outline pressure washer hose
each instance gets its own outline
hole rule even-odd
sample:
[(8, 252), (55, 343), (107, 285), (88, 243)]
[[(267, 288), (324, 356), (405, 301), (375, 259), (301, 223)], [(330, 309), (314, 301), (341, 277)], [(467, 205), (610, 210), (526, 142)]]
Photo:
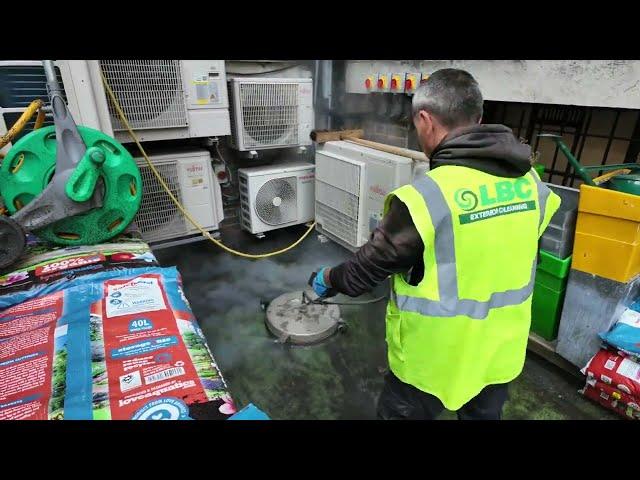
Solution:
[(364, 305), (376, 303), (388, 299), (388, 297), (386, 296), (377, 297), (372, 299), (360, 301), (344, 302), (338, 302), (327, 300), (320, 298), (313, 299), (309, 297), (305, 291), (302, 292), (303, 303), (308, 303), (326, 305)]
[(228, 247), (221, 242), (217, 240), (194, 219), (180, 202), (173, 194), (168, 186), (147, 155), (132, 129), (113, 92), (103, 72), (101, 72), (103, 82), (108, 94), (111, 99), (122, 122), (125, 126), (130, 136), (135, 143), (142, 154), (147, 164), (175, 205), (194, 227), (200, 231), (206, 238), (216, 245), (229, 253), (245, 258), (254, 259), (263, 259), (281, 254), (293, 249), (303, 241), (311, 232), (315, 226), (315, 222), (311, 224), (305, 233), (296, 241), (287, 247), (276, 251), (260, 254), (250, 254), (238, 251)]
[(45, 114), (42, 108), (44, 105), (44, 101), (37, 99), (30, 103), (30, 104), (20, 117), (9, 130), (0, 139), (0, 149), (7, 145), (17, 135), (22, 131), (28, 122), (37, 111), (39, 113), (33, 130), (40, 128), (44, 122)]

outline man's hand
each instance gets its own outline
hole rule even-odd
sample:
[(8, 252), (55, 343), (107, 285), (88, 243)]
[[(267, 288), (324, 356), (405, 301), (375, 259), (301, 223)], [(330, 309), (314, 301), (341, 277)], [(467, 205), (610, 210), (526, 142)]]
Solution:
[(311, 286), (318, 297), (325, 298), (336, 296), (338, 292), (329, 286), (328, 275), (329, 270), (325, 266), (319, 270), (313, 273), (310, 278), (308, 283), (310, 287)]

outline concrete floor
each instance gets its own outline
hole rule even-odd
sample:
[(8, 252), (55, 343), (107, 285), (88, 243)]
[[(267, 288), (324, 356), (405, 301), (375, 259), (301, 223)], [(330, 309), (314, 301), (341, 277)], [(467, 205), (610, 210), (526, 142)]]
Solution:
[[(229, 255), (205, 241), (157, 251), (156, 255), (163, 266), (176, 265), (182, 274), (186, 294), (207, 338), (209, 345), (239, 408), (251, 402), (276, 419), (374, 419), (376, 398), (382, 387), (382, 377), (387, 368), (384, 334), (384, 303), (362, 306), (340, 307), (350, 329), (316, 346), (298, 347), (277, 344), (266, 330), (260, 299), (270, 300), (286, 292), (303, 289), (311, 272), (322, 266), (329, 266), (339, 263), (348, 257), (348, 251), (331, 242), (321, 243), (314, 231), (300, 246), (285, 254), (260, 261), (252, 261)], [(504, 412), (505, 419), (618, 419), (614, 415), (577, 394), (581, 381), (530, 353), (523, 374), (513, 383)], [(260, 253), (281, 248), (291, 243), (304, 231), (305, 227), (296, 227), (267, 234), (267, 238), (258, 240), (234, 227), (222, 230), (222, 239), (228, 246), (252, 253)], [(456, 418), (453, 412), (444, 412), (442, 419)]]

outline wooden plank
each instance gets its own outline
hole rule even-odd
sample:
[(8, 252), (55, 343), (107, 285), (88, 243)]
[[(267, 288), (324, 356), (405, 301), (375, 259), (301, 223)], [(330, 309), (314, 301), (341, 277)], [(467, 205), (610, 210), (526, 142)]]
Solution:
[(354, 130), (336, 130), (332, 131), (326, 130), (315, 130), (311, 132), (310, 137), (314, 142), (321, 144), (330, 141), (337, 141), (342, 140), (358, 144), (382, 151), (413, 159), (415, 161), (428, 162), (428, 158), (423, 152), (415, 151), (410, 149), (402, 148), (363, 139), (364, 130), (360, 129)]
[(357, 138), (361, 138), (364, 134), (364, 129), (352, 129), (350, 130), (336, 130), (332, 131), (328, 130), (315, 130), (311, 132), (310, 137), (312, 141), (322, 144), (328, 141), (337, 141), (341, 140), (346, 137)]
[(424, 153), (408, 149), (393, 146), (367, 140), (354, 138), (343, 135), (343, 139), (348, 142), (354, 143), (389, 153), (413, 159), (415, 161), (428, 162), (428, 159)]
[(553, 364), (579, 378), (584, 378), (577, 367), (556, 353), (555, 348), (555, 344), (558, 342), (550, 342), (545, 340), (535, 333), (531, 332), (529, 336), (528, 349)]

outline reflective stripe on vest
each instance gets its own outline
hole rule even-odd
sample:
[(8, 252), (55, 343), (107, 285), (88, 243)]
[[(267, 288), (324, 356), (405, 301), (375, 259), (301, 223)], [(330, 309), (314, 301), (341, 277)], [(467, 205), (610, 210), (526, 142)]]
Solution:
[[(435, 237), (434, 250), (436, 262), (439, 294), (440, 301), (436, 301), (423, 298), (395, 294), (395, 302), (400, 310), (413, 312), (432, 317), (446, 317), (465, 316), (475, 319), (485, 319), (491, 309), (521, 304), (532, 294), (534, 286), (537, 261), (534, 257), (529, 282), (523, 288), (492, 293), (487, 301), (481, 301), (459, 298), (456, 265), (453, 222), (451, 212), (441, 191), (436, 182), (430, 177), (425, 175), (412, 184), (423, 197), (435, 228)], [(545, 217), (546, 204), (550, 191), (541, 181), (536, 174), (531, 174), (537, 183), (540, 214), (539, 229), (542, 225)]]

